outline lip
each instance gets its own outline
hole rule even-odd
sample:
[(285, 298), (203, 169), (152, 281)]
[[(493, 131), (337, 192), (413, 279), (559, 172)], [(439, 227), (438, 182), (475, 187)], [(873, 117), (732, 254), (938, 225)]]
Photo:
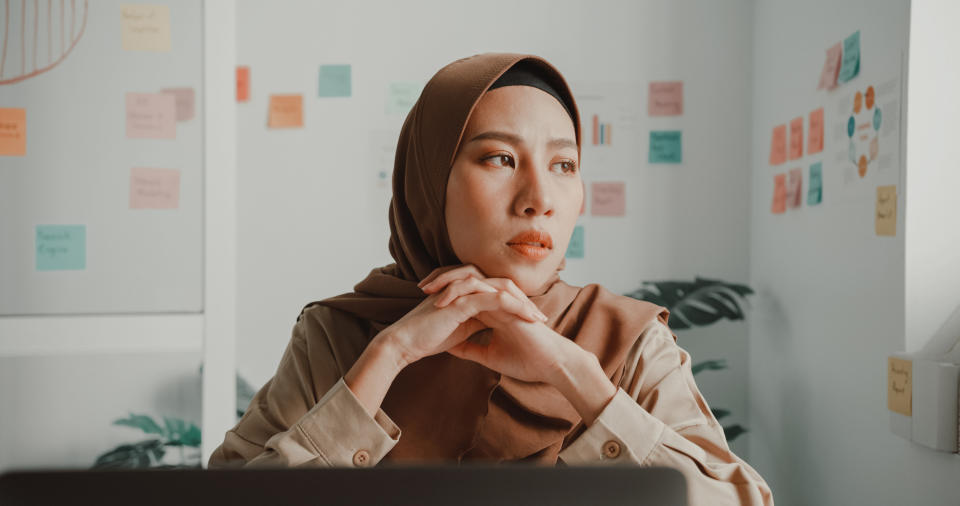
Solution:
[[(545, 231), (531, 229), (522, 232), (510, 239), (507, 243), (514, 251), (526, 257), (537, 260), (541, 260), (549, 256), (552, 251), (553, 244), (551, 235)], [(535, 244), (525, 244), (527, 243), (537, 243)]]

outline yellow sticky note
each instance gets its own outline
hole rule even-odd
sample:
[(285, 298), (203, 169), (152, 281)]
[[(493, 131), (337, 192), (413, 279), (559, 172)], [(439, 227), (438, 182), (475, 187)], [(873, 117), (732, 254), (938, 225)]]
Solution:
[(895, 185), (877, 187), (876, 213), (875, 224), (876, 235), (881, 236), (896, 236), (897, 210), (897, 194)]
[(895, 357), (888, 357), (888, 410), (908, 416), (912, 416), (912, 361)]
[(169, 6), (165, 5), (137, 4), (122, 4), (121, 8), (122, 30), (122, 48), (127, 51), (146, 51), (169, 52), (171, 47)]
[(271, 128), (278, 128), (303, 127), (303, 116), (302, 95), (298, 94), (291, 94), (289, 95), (270, 95), (268, 126)]
[(24, 156), (26, 153), (26, 113), (24, 108), (0, 108), (0, 156)]

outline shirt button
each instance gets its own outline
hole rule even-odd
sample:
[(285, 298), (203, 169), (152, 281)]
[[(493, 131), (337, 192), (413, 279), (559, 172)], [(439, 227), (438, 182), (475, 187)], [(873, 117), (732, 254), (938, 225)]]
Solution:
[(353, 464), (357, 467), (364, 467), (370, 464), (370, 456), (368, 451), (361, 449), (356, 452), (353, 457)]
[(603, 453), (606, 458), (612, 459), (616, 458), (620, 455), (621, 451), (621, 447), (620, 443), (615, 440), (610, 440), (603, 444)]

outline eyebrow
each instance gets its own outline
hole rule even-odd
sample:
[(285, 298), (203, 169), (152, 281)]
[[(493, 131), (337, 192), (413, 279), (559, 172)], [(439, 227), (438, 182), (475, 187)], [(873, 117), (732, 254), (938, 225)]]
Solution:
[[(471, 138), (468, 143), (484, 139), (498, 140), (516, 145), (525, 143), (522, 138), (511, 133), (495, 131), (487, 131), (479, 134)], [(547, 142), (547, 146), (553, 148), (568, 148), (577, 149), (577, 144), (572, 140), (568, 138), (552, 138)]]

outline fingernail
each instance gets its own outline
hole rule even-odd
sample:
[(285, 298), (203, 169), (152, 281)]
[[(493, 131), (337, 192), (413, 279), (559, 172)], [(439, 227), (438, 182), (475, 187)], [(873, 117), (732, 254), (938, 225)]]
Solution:
[(544, 321), (547, 321), (548, 319), (548, 317), (544, 314), (541, 311), (539, 314), (540, 318)]

